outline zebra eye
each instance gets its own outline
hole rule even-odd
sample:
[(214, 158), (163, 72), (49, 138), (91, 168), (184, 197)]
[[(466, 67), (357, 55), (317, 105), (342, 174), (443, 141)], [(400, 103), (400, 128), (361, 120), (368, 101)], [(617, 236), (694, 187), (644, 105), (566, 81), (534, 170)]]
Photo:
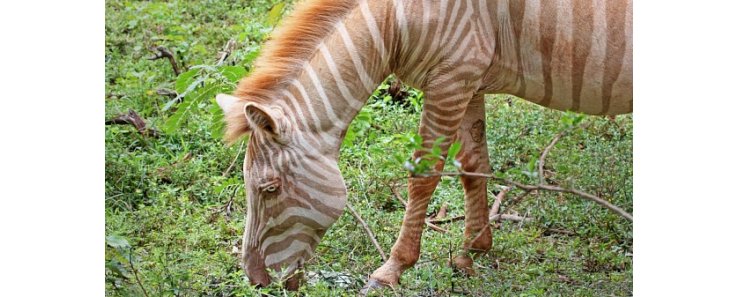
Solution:
[(275, 184), (267, 186), (264, 190), (265, 191), (269, 193), (274, 193), (277, 189), (277, 185), (273, 185)]

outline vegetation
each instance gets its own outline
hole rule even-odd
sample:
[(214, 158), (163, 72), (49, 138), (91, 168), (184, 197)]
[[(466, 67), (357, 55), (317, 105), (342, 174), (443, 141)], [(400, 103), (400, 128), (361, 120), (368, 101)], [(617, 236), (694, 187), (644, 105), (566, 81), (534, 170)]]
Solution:
[[(106, 125), (106, 296), (224, 296), (291, 295), (275, 284), (261, 290), (251, 287), (240, 269), (237, 254), (244, 225), (245, 196), (241, 171), (245, 142), (228, 147), (221, 142), (220, 111), (215, 105), (214, 94), (232, 90), (237, 80), (248, 73), (263, 41), (291, 4), (270, 0), (236, 1), (196, 1), (142, 2), (107, 0), (106, 5), (106, 120), (133, 110), (151, 130), (143, 134), (132, 125)], [(462, 245), (462, 220), (441, 226), (450, 232), (425, 231), (421, 257), (417, 265), (402, 276), (402, 286), (396, 291), (386, 290), (385, 295), (414, 296), (629, 296), (632, 290), (632, 224), (604, 208), (570, 194), (543, 192), (530, 194), (519, 203), (511, 203), (522, 191), (514, 188), (503, 201), (502, 213), (514, 213), (535, 219), (527, 223), (504, 222), (493, 232), (494, 248), (476, 260), (478, 275), (468, 278), (455, 273), (448, 263)], [(404, 177), (409, 173), (404, 165), (412, 150), (420, 113), (421, 92), (404, 87), (405, 101), (399, 105), (386, 82), (376, 92), (353, 123), (341, 150), (340, 165), (349, 190), (349, 201), (376, 234), (378, 242), (388, 253), (399, 231), (404, 208), (391, 191), (392, 186), (405, 197)], [(585, 117), (589, 127), (575, 129), (560, 140), (546, 158), (545, 177), (549, 183), (576, 188), (601, 196), (632, 213), (632, 117), (628, 115), (615, 118)], [(488, 98), (487, 133), (492, 166), (498, 175), (531, 184), (539, 183), (537, 161), (547, 143), (558, 133), (573, 126), (583, 116), (549, 110), (508, 95), (499, 95)], [(382, 260), (361, 225), (347, 212), (325, 235), (307, 269), (308, 283), (299, 291), (308, 296), (354, 296)], [(462, 188), (458, 179), (444, 177), (429, 207), (430, 216), (446, 202), (450, 216), (463, 215)], [(148, 60), (154, 46), (162, 46), (171, 52), (182, 74), (176, 75), (167, 59)], [(231, 38), (236, 46), (220, 65), (220, 53)], [(491, 181), (490, 202), (499, 188)]]

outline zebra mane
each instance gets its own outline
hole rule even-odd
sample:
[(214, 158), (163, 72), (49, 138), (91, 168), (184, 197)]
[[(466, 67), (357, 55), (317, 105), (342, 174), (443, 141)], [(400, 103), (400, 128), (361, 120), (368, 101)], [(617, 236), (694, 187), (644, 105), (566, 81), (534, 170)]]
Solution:
[[(263, 47), (260, 55), (254, 63), (254, 69), (251, 74), (240, 81), (234, 94), (237, 98), (254, 102), (267, 103), (271, 101), (273, 94), (287, 83), (297, 74), (297, 70), (315, 53), (320, 42), (334, 30), (336, 22), (345, 16), (357, 6), (357, 0), (307, 0), (297, 4), (293, 12), (277, 27)], [(243, 111), (235, 109), (226, 113), (227, 129), (224, 137), (228, 142), (232, 142), (250, 130), (243, 117)]]

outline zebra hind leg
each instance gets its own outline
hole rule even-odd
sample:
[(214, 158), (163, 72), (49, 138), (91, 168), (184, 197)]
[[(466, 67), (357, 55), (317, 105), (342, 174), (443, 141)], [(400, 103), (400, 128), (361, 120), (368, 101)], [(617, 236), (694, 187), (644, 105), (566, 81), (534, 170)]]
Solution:
[[(492, 238), (488, 215), (487, 194), (487, 178), (462, 176), (461, 180), (465, 194), (465, 224), (463, 250), (453, 261), (454, 266), (465, 275), (475, 275), (472, 256), (487, 252), (492, 247)], [(469, 105), (457, 135), (463, 149), (457, 157), (464, 171), (482, 173), (490, 173), (490, 168), (485, 126), (485, 107), (482, 94), (473, 97)]]

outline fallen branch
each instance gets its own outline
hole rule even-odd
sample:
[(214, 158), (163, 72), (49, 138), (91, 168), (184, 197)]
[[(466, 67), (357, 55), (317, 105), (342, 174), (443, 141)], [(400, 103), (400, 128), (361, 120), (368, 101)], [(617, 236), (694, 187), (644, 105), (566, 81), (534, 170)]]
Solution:
[(374, 234), (367, 224), (362, 218), (354, 209), (348, 200), (347, 204), (347, 208), (348, 208), (350, 212), (361, 225), (363, 227), (370, 238), (373, 244), (376, 248), (380, 254), (383, 260), (383, 261), (387, 261), (387, 258), (381, 247), (377, 241), (377, 240)]
[(444, 202), (440, 208), (436, 215), (433, 219), (444, 219), (447, 215), (448, 206), (447, 202)]
[[(571, 127), (562, 131), (555, 135), (549, 144), (545, 148), (540, 156), (539, 161), (539, 172), (538, 170), (539, 176), (540, 184), (545, 184), (544, 168), (545, 162), (546, 157), (554, 146), (560, 140), (562, 136), (574, 130), (576, 127)], [(592, 124), (590, 122), (586, 122), (582, 124), (577, 128), (585, 128)]]
[(216, 66), (221, 66), (230, 55), (235, 48), (236, 46), (236, 41), (233, 39), (229, 39), (225, 45), (222, 51), (219, 51), (219, 58), (218, 58)]
[(501, 191), (496, 195), (494, 202), (489, 212), (489, 217), (491, 217), (498, 214), (499, 212), (500, 206), (502, 202), (503, 197), (507, 194), (510, 189), (509, 187), (503, 187)]
[(504, 220), (518, 222), (532, 222), (533, 220), (532, 218), (509, 214), (494, 214), (496, 215), (489, 216), (489, 221), (492, 222), (499, 222)]
[[(493, 222), (508, 221), (522, 222), (522, 221), (526, 222), (530, 222), (534, 219), (511, 214), (497, 214), (495, 215), (489, 216), (489, 221)], [(461, 216), (457, 216), (443, 219), (439, 220), (430, 220), (429, 223), (434, 224), (444, 224), (462, 220), (464, 220), (466, 216), (462, 215)]]
[(544, 168), (545, 160), (546, 157), (554, 146), (560, 139), (563, 135), (569, 131), (570, 130), (564, 130), (566, 131), (562, 131), (555, 136), (552, 140), (545, 148), (540, 156), (539, 161), (539, 179), (541, 184), (545, 184)]
[(542, 185), (533, 185), (523, 184), (512, 180), (499, 177), (489, 174), (462, 171), (460, 172), (440, 172), (420, 174), (415, 175), (414, 177), (421, 178), (440, 176), (451, 176), (456, 177), (463, 176), (482, 177), (496, 180), (511, 186), (515, 186), (525, 190), (544, 190), (558, 192), (570, 193), (593, 201), (607, 208), (617, 214), (632, 222), (633, 218), (631, 214), (620, 208), (597, 196), (579, 190), (567, 188), (562, 188), (557, 186), (541, 184)]
[(156, 60), (164, 58), (168, 59), (176, 76), (180, 74), (180, 70), (178, 66), (174, 56), (166, 47), (162, 46), (158, 46), (151, 48), (151, 51), (155, 52), (155, 56), (146, 59), (151, 60)]
[(159, 132), (154, 129), (148, 128), (146, 123), (133, 109), (129, 109), (128, 113), (121, 114), (105, 122), (105, 125), (131, 125), (135, 127), (139, 133), (145, 136), (150, 136), (159, 137)]

